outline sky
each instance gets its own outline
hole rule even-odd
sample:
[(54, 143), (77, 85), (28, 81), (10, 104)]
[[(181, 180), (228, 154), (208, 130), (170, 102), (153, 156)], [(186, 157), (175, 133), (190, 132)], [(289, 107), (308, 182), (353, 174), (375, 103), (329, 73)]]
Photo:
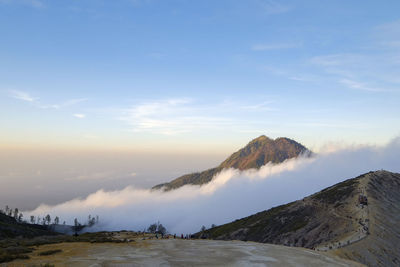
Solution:
[[(0, 166), (0, 182), (4, 187), (14, 181), (33, 189), (38, 202), (44, 192), (43, 185), (54, 179), (59, 182), (52, 188), (61, 194), (51, 199), (59, 201), (98, 190), (100, 184), (107, 190), (121, 189), (128, 185), (147, 186), (170, 179), (186, 172), (215, 166), (227, 156), (261, 134), (274, 138), (283, 136), (292, 138), (316, 152), (330, 144), (359, 144), (384, 145), (400, 134), (400, 1), (324, 1), (232, 0), (228, 1), (142, 0), (78, 0), (60, 1), (38, 0), (0, 0), (0, 156), (5, 159)], [(61, 197), (62, 190), (68, 183), (70, 195)], [(110, 176), (120, 182), (107, 182)], [(77, 179), (82, 182), (70, 184)]]
[(400, 63), (400, 2), (386, 0), (385, 4), (375, 1), (279, 1), (275, 0), (223, 1), (174, 1), (142, 0), (92, 1), (0, 0), (0, 121), (1, 125), (0, 142), (2, 148), (126, 149), (139, 151), (182, 151), (186, 153), (229, 153), (261, 134), (273, 137), (288, 136), (315, 150), (326, 142), (369, 143), (384, 143), (400, 133), (399, 79)]

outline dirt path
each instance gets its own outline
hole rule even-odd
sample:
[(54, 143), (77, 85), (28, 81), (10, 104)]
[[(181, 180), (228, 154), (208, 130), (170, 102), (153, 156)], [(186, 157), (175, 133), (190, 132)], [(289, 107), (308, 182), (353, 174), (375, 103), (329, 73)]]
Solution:
[[(316, 247), (316, 250), (321, 251), (327, 251), (344, 247), (359, 241), (367, 237), (369, 228), (369, 209), (367, 205), (358, 204), (358, 194), (354, 198), (354, 208), (352, 213), (354, 217), (358, 218), (357, 223), (356, 231), (352, 232), (350, 235), (344, 236), (338, 240), (332, 243), (327, 244), (323, 244), (320, 246)], [(369, 177), (365, 177), (365, 179), (361, 179), (357, 189), (358, 193), (363, 195), (368, 198), (367, 191), (366, 189), (369, 181)], [(340, 216), (336, 214), (338, 217)]]
[[(41, 246), (31, 254), (29, 260), (19, 260), (11, 263), (0, 265), (9, 267), (38, 265), (48, 263), (58, 266), (89, 266), (94, 267), (99, 266), (115, 266), (119, 267), (126, 266), (209, 266), (290, 266), (362, 266), (354, 262), (347, 261), (337, 257), (323, 253), (301, 248), (295, 248), (250, 242), (232, 241), (188, 240), (168, 239), (170, 240), (138, 240), (134, 242), (121, 244), (103, 243), (99, 244), (81, 243), (64, 243)], [(47, 256), (38, 256), (39, 253), (51, 249), (61, 249), (62, 252)]]

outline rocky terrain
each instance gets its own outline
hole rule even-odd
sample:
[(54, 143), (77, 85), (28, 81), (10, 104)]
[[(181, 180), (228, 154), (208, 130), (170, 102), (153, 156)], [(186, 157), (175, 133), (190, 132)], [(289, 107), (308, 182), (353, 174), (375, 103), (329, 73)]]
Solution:
[(398, 266), (400, 258), (399, 254), (400, 248), (400, 192), (400, 174), (392, 173), (385, 171), (377, 171), (364, 174), (355, 178), (344, 181), (303, 199), (267, 210), (245, 218), (198, 233), (197, 237), (225, 240), (245, 240), (284, 245), (312, 248), (318, 251), (327, 251), (372, 266)]
[(296, 157), (302, 154), (310, 155), (311, 153), (307, 148), (293, 140), (286, 138), (278, 138), (274, 140), (263, 135), (249, 142), (245, 147), (234, 153), (217, 167), (206, 170), (202, 172), (187, 174), (175, 179), (169, 183), (165, 183), (154, 186), (153, 189), (161, 189), (168, 190), (175, 189), (187, 184), (201, 185), (210, 182), (215, 175), (225, 168), (234, 168), (244, 170), (255, 168), (259, 168), (269, 162), (274, 163), (280, 163), (288, 159)]
[(345, 258), (352, 259), (370, 266), (400, 266), (400, 174), (397, 174), (384, 171), (378, 171), (367, 175), (362, 188), (368, 197), (368, 204), (366, 216), (367, 216), (365, 225), (368, 229), (367, 236), (360, 232), (360, 238), (359, 242), (350, 242), (350, 245), (331, 251), (334, 255), (339, 255)]

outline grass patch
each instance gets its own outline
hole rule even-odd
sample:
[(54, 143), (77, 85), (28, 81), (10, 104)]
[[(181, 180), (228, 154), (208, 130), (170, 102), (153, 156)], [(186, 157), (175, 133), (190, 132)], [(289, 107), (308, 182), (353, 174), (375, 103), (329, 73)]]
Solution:
[(62, 250), (60, 249), (54, 249), (50, 250), (47, 250), (39, 253), (38, 255), (41, 256), (46, 256), (51, 255), (62, 252)]
[[(77, 236), (64, 235), (42, 236), (31, 238), (8, 238), (0, 239), (0, 263), (12, 261), (18, 259), (27, 259), (30, 257), (26, 254), (33, 252), (35, 246), (38, 246), (48, 244), (53, 244), (65, 242), (77, 242), (100, 243), (123, 243), (126, 241), (122, 240), (114, 239), (112, 232), (97, 232), (93, 233), (87, 233), (81, 234)], [(61, 252), (57, 250), (50, 250), (40, 253), (39, 255), (43, 256)]]

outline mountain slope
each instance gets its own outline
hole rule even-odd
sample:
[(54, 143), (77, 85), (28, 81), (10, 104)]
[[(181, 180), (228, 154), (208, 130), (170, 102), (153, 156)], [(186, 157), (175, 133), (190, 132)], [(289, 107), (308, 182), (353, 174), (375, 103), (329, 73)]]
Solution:
[(234, 168), (244, 170), (254, 168), (259, 168), (269, 162), (276, 163), (280, 163), (287, 159), (299, 156), (300, 154), (307, 153), (311, 153), (307, 148), (293, 140), (286, 138), (278, 138), (274, 140), (263, 135), (249, 142), (245, 147), (234, 153), (217, 167), (206, 170), (206, 171), (188, 174), (179, 177), (168, 183), (160, 184), (153, 187), (153, 189), (160, 189), (169, 190), (177, 188), (187, 184), (201, 185), (209, 182), (218, 173), (225, 168)]
[(253, 215), (230, 223), (212, 228), (196, 235), (202, 237), (227, 240), (236, 239), (310, 248), (325, 251), (372, 266), (398, 266), (400, 259), (399, 253), (400, 249), (400, 174), (392, 173), (385, 171), (369, 172), (356, 178), (344, 181), (303, 199), (265, 211)]
[(19, 236), (30, 238), (31, 237), (46, 235), (56, 235), (57, 233), (48, 230), (47, 226), (39, 225), (35, 224), (19, 223), (13, 218), (4, 214), (0, 213), (0, 239), (7, 238), (11, 238)]

